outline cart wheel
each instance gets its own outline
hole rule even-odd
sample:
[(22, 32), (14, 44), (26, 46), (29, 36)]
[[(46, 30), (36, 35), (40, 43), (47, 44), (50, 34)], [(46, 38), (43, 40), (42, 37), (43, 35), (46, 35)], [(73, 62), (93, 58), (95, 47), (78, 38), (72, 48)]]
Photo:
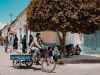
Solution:
[(33, 61), (31, 60), (26, 60), (26, 63), (25, 63), (27, 67), (31, 67), (33, 65)]
[(13, 64), (14, 68), (18, 69), (19, 67), (20, 69), (21, 63), (21, 62), (19, 58), (15, 58), (13, 61)]
[(50, 58), (47, 58), (43, 59), (43, 60), (41, 64), (41, 68), (42, 66), (43, 71), (50, 73), (50, 72), (54, 71), (54, 70), (56, 66), (55, 61)]

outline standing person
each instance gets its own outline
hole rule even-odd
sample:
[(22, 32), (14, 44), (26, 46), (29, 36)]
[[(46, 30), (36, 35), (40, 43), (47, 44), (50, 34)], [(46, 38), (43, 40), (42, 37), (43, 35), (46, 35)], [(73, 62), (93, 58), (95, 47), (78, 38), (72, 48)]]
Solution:
[(13, 45), (13, 49), (18, 49), (18, 39), (16, 35), (14, 37)]
[(26, 36), (25, 34), (22, 40), (22, 53), (26, 53), (27, 46), (26, 45)]
[(12, 53), (12, 41), (10, 37), (9, 44), (11, 51), (10, 49), (10, 53)]
[(29, 37), (29, 44), (28, 45), (30, 46), (33, 40), (33, 36), (31, 34)]
[(7, 54), (8, 44), (8, 35), (5, 40), (5, 51)]
[(4, 48), (5, 47), (6, 35), (4, 32), (3, 43)]
[(22, 40), (23, 40), (22, 36), (20, 36), (20, 49), (22, 49)]

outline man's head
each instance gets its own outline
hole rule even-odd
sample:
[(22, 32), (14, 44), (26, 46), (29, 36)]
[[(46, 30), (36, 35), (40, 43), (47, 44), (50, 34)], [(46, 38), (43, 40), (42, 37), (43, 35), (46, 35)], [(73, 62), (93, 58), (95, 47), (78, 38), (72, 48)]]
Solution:
[(40, 38), (41, 37), (41, 33), (37, 33), (36, 36), (36, 37)]

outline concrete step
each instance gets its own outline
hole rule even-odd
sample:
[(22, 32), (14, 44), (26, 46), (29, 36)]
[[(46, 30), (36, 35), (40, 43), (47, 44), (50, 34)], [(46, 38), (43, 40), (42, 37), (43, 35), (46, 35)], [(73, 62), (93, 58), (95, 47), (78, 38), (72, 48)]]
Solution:
[(88, 63), (100, 63), (100, 59), (83, 59), (81, 60), (65, 60), (64, 59), (65, 63), (70, 64), (75, 64)]

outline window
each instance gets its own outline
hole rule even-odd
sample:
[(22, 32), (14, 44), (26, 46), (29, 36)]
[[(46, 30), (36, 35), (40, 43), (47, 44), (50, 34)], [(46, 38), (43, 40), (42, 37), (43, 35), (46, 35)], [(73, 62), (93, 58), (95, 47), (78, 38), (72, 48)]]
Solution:
[(19, 22), (20, 27), (21, 26), (21, 22)]

